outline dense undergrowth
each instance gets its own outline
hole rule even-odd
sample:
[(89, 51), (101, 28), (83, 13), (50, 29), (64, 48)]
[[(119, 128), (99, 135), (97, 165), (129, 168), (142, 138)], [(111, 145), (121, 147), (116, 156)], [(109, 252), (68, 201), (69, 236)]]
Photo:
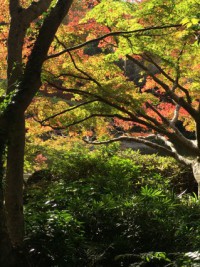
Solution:
[[(190, 192), (196, 188), (189, 171), (179, 165), (172, 159), (154, 155), (148, 156), (141, 155), (137, 152), (127, 151), (121, 152), (114, 146), (108, 146), (92, 151), (77, 147), (69, 152), (63, 150), (56, 154), (55, 151), (48, 152), (48, 169), (40, 171), (31, 177), (27, 184), (24, 197), (25, 201), (26, 236), (25, 244), (27, 253), (27, 258), (32, 266), (83, 267), (81, 266), (111, 267), (125, 266), (129, 267), (138, 266), (197, 266), (200, 258), (198, 251), (200, 247), (200, 209), (199, 200)], [(182, 193), (187, 187), (190, 194)]]

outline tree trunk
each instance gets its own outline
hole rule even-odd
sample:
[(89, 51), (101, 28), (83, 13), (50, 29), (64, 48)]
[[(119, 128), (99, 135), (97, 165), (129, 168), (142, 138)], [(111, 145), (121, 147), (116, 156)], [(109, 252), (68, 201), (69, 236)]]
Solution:
[(9, 140), (8, 142), (7, 161), (6, 179), (5, 192), (5, 201), (7, 220), (7, 225), (10, 238), (12, 243), (14, 247), (18, 247), (22, 245), (24, 234), (24, 228), (23, 205), (23, 167), (24, 157), (25, 135), (25, 121), (23, 113), (19, 113), (12, 116), (10, 123), (10, 127), (8, 136)]
[[(48, 51), (58, 28), (66, 15), (73, 1), (71, 0), (58, 0), (54, 7), (52, 7), (49, 13), (45, 18), (43, 24), (40, 29), (30, 56), (23, 72), (22, 69), (22, 53), (25, 34), (31, 22), (47, 10), (50, 5), (54, 1), (44, 0), (33, 2), (27, 9), (21, 8), (19, 0), (9, 0), (9, 6), (11, 18), (11, 22), (8, 40), (8, 67), (7, 71), (8, 85), (7, 94), (18, 89), (13, 96), (11, 102), (6, 109), (5, 117), (8, 136), (6, 136), (8, 141), (5, 193), (6, 221), (9, 235), (13, 246), (18, 247), (22, 245), (24, 230), (23, 207), (23, 166), (24, 156), (25, 134), (25, 130), (24, 113), (39, 89), (41, 83), (40, 79), (42, 66), (47, 57)], [(3, 204), (3, 195), (1, 200)]]
[(5, 140), (4, 136), (1, 136), (0, 141), (0, 266), (5, 267), (12, 266), (11, 261), (12, 263), (11, 255), (12, 251), (12, 247), (10, 239), (8, 233), (6, 225), (6, 219), (4, 203), (4, 190), (3, 186), (4, 166), (4, 153), (6, 140)]
[(3, 196), (2, 187), (0, 190), (0, 266), (4, 267), (11, 266), (12, 266), (11, 262), (13, 261), (11, 259), (12, 247), (7, 230), (5, 216), (5, 211), (3, 203)]
[(11, 266), (12, 266), (12, 258), (11, 260), (12, 247), (7, 230), (6, 223), (6, 219), (4, 206), (3, 195), (3, 189), (1, 185), (0, 194), (0, 266), (4, 267)]
[(192, 165), (193, 172), (196, 182), (197, 180), (198, 188), (198, 197), (200, 197), (200, 163), (198, 158), (197, 161), (195, 161)]

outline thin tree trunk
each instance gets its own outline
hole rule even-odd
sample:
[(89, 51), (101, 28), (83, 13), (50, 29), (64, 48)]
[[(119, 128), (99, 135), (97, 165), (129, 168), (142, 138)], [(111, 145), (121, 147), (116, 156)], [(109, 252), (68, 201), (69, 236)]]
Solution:
[(9, 138), (7, 156), (6, 184), (5, 187), (5, 201), (7, 220), (7, 225), (10, 238), (12, 243), (14, 247), (18, 247), (22, 245), (24, 234), (24, 228), (23, 205), (23, 167), (24, 157), (25, 135), (25, 123), (24, 114), (19, 113), (13, 117), (10, 123), (11, 126), (9, 130)]

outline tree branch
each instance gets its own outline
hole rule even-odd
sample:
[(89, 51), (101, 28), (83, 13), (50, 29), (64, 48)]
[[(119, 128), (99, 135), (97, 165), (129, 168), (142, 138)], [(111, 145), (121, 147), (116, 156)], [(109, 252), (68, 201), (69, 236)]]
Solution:
[[(116, 117), (123, 120), (130, 121), (131, 121), (130, 119), (122, 116), (118, 114), (92, 114), (84, 118), (73, 122), (69, 124), (65, 125), (62, 127), (58, 127), (50, 125), (50, 124), (49, 122), (48, 124), (42, 123), (42, 121), (36, 120), (38, 122), (43, 126), (48, 126), (55, 130), (60, 130), (65, 129), (70, 127), (81, 123), (95, 117), (107, 117), (112, 118)], [(46, 119), (43, 121), (47, 121)]]
[(40, 0), (37, 2), (33, 1), (30, 6), (26, 9), (24, 9), (22, 14), (23, 14), (25, 20), (28, 25), (33, 21), (43, 14), (49, 7), (52, 2), (52, 0)]
[(141, 32), (144, 32), (150, 30), (168, 29), (169, 28), (178, 28), (182, 26), (181, 24), (173, 24), (171, 25), (167, 25), (151, 27), (147, 27), (147, 28), (130, 31), (123, 31), (111, 32), (109, 33), (94, 39), (90, 40), (78, 45), (65, 49), (64, 50), (60, 52), (55, 54), (49, 55), (46, 59), (54, 58), (59, 56), (67, 52), (73, 51), (81, 48), (85, 46), (94, 42), (97, 42), (102, 40), (110, 36), (117, 36), (129, 34), (133, 34)]
[(16, 14), (17, 13), (18, 13), (21, 8), (22, 11), (22, 8), (20, 4), (20, 1), (18, 0), (10, 0), (9, 3), (9, 10), (11, 17), (15, 16)]
[(193, 159), (191, 159), (191, 160), (185, 157), (180, 155), (177, 150), (174, 146), (173, 143), (168, 140), (163, 136), (157, 135), (158, 140), (159, 140), (163, 141), (165, 145), (171, 149), (175, 156), (173, 157), (183, 163), (185, 163), (187, 165), (191, 165), (193, 163)]
[(41, 121), (39, 122), (42, 124), (47, 121), (49, 121), (49, 120), (54, 118), (65, 113), (69, 112), (82, 106), (84, 106), (97, 101), (99, 100), (89, 100), (91, 101), (84, 102), (75, 106), (71, 107), (60, 112), (48, 117)]
[(55, 75), (51, 72), (47, 70), (43, 70), (47, 73), (50, 74), (53, 78), (54, 79), (58, 79), (62, 77), (74, 77), (74, 78), (86, 80), (90, 81), (91, 80), (87, 77), (80, 76), (72, 73), (60, 73), (59, 75)]
[(161, 133), (167, 136), (169, 136), (170, 133), (165, 129), (163, 127), (159, 127), (162, 126), (152, 118), (149, 120), (152, 122), (156, 124), (157, 125), (154, 125), (151, 123), (147, 121), (140, 119), (138, 115), (140, 114), (140, 116), (146, 119), (147, 119), (147, 115), (143, 115), (137, 112), (136, 111), (136, 115), (128, 110), (124, 107), (120, 105), (120, 106), (96, 94), (89, 92), (84, 91), (79, 89), (65, 88), (52, 83), (47, 81), (49, 85), (59, 90), (66, 92), (74, 93), (86, 96), (94, 97), (95, 98), (101, 102), (104, 103), (129, 116), (131, 122), (132, 121), (138, 123), (156, 131), (157, 132)]
[[(78, 71), (82, 74), (88, 78), (84, 78), (91, 81), (95, 83), (96, 85), (97, 83), (97, 86), (102, 88), (101, 84), (95, 79), (86, 72), (80, 69), (77, 65), (71, 53), (69, 52), (71, 51), (66, 52), (68, 53), (73, 64), (76, 70)], [(56, 35), (55, 37), (58, 43), (64, 47), (64, 49), (67, 49), (65, 44), (59, 40), (59, 39)], [(84, 79), (83, 77), (82, 79)]]
[[(144, 59), (150, 63), (151, 63), (157, 68), (159, 72), (171, 82), (174, 84), (175, 82), (175, 80), (166, 73), (158, 64), (158, 63), (155, 62), (149, 55), (145, 53), (145, 57), (143, 57)], [(191, 98), (187, 89), (182, 86), (178, 83), (178, 80), (176, 86), (185, 93), (186, 97), (188, 103), (191, 104)]]
[(12, 100), (17, 104), (13, 104), (13, 108), (18, 108), (15, 106), (19, 105), (21, 109), (26, 110), (41, 85), (41, 78), (40, 78), (42, 66), (45, 60), (50, 46), (53, 40), (57, 30), (66, 14), (67, 14), (73, 0), (58, 0), (55, 6), (51, 10), (47, 17), (45, 17), (44, 21), (39, 31), (39, 34), (37, 38), (25, 68), (22, 82), (20, 86), (24, 90), (20, 90)]
[(86, 96), (89, 96), (94, 98), (112, 107), (113, 107), (127, 115), (128, 115), (133, 118), (134, 114), (123, 107), (118, 105), (117, 104), (110, 101), (109, 100), (102, 97), (94, 93), (89, 92), (78, 89), (68, 88), (63, 87), (48, 81), (47, 80), (48, 84), (57, 89), (65, 92), (69, 92)]
[[(175, 149), (172, 151), (170, 146), (167, 144), (168, 147), (170, 147), (170, 149), (167, 148), (163, 146), (150, 141), (145, 139), (148, 139), (148, 135), (146, 138), (139, 137), (121, 136), (120, 137), (111, 139), (104, 141), (92, 141), (84, 140), (86, 143), (96, 145), (107, 144), (115, 142), (122, 142), (124, 141), (141, 143), (146, 145), (157, 150), (165, 153), (165, 154), (174, 158), (180, 162), (186, 164), (186, 165), (190, 165), (193, 161), (188, 160), (183, 157), (179, 156)], [(160, 138), (159, 137), (155, 135), (156, 138)]]
[[(154, 107), (149, 103), (148, 102), (148, 107), (150, 108), (162, 119), (163, 123), (172, 129), (173, 129), (176, 134), (176, 136), (175, 136), (171, 133), (170, 132), (167, 136), (171, 139), (173, 138), (175, 141), (175, 138), (177, 143), (180, 142), (186, 146), (189, 148), (187, 149), (193, 149), (197, 151), (199, 151), (198, 150), (194, 143), (188, 139), (178, 130), (173, 121), (171, 121), (166, 118)], [(176, 109), (179, 110), (180, 108), (180, 106), (177, 106)], [(176, 120), (176, 117), (175, 118)], [(174, 118), (173, 119), (174, 121)]]
[[(183, 145), (187, 147), (187, 150), (191, 152), (191, 154), (199, 155), (200, 151), (199, 150), (194, 143), (187, 139), (179, 132), (177, 128), (173, 125), (175, 133), (167, 131), (162, 125), (158, 123), (155, 125), (152, 124), (147, 121), (143, 120), (136, 115), (134, 113), (130, 112), (123, 107), (111, 102), (108, 100), (96, 94), (89, 92), (83, 91), (79, 89), (68, 89), (49, 82), (49, 84), (59, 90), (78, 94), (89, 97), (92, 97), (101, 102), (112, 107), (125, 114), (129, 117), (125, 117), (118, 114), (105, 114), (93, 114), (85, 118), (68, 125), (64, 126), (68, 127), (82, 122), (96, 116), (113, 117), (117, 117), (123, 120), (125, 120), (135, 122), (140, 124), (146, 126), (151, 129), (166, 136), (171, 140), (178, 146), (181, 148)], [(170, 126), (171, 128), (170, 121), (163, 117), (162, 118), (165, 122), (165, 124)], [(147, 115), (143, 114), (141, 116), (147, 119)], [(154, 122), (154, 119), (152, 119), (151, 122)], [(63, 129), (63, 127), (61, 128), (58, 129)], [(161, 114), (158, 115), (162, 116)]]
[(131, 56), (129, 55), (127, 55), (127, 58), (134, 62), (137, 65), (142, 69), (150, 76), (152, 77), (155, 82), (162, 86), (162, 87), (169, 95), (174, 101), (182, 107), (193, 117), (195, 121), (197, 121), (199, 116), (198, 112), (186, 101), (182, 98), (184, 97), (180, 97), (171, 90), (169, 86), (158, 78), (145, 66), (140, 62)]
[(174, 115), (171, 121), (169, 122), (174, 125), (177, 123), (179, 115), (180, 107), (181, 109), (180, 105), (176, 105), (174, 112)]
[(76, 64), (69, 50), (68, 53), (75, 68), (77, 70), (84, 75), (91, 81), (95, 83), (97, 86), (102, 88), (101, 84), (95, 79), (87, 73), (79, 68)]
[(69, 73), (61, 73), (60, 75), (54, 76), (54, 78), (67, 77), (71, 77), (84, 80), (91, 81), (91, 79), (90, 78), (77, 75)]

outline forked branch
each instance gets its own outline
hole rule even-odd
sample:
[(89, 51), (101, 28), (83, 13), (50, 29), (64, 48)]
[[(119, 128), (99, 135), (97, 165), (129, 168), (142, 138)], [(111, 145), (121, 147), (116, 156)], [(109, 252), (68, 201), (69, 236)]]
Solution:
[(49, 7), (52, 2), (52, 0), (39, 0), (38, 2), (34, 1), (32, 2), (28, 8), (23, 10), (23, 15), (25, 20), (26, 18), (26, 23), (29, 24), (39, 17), (40, 16), (46, 11), (47, 11)]
[(199, 117), (199, 114), (196, 109), (193, 108), (191, 104), (186, 101), (183, 97), (179, 97), (174, 91), (170, 89), (170, 87), (156, 76), (145, 66), (139, 61), (131, 56), (129, 55), (127, 55), (128, 60), (129, 59), (137, 65), (146, 72), (149, 76), (153, 78), (154, 81), (160, 85), (171, 98), (173, 100), (182, 107), (193, 117), (195, 121), (197, 121)]
[(186, 97), (188, 103), (191, 104), (192, 101), (191, 100), (190, 94), (189, 94), (188, 90), (181, 85), (180, 85), (178, 81), (172, 78), (169, 74), (165, 72), (163, 68), (161, 68), (159, 64), (154, 60), (150, 57), (151, 56), (145, 53), (145, 58), (143, 55), (144, 60), (148, 61), (148, 62), (153, 64), (161, 74), (171, 82), (174, 84), (176, 83), (177, 88), (178, 88), (182, 91), (183, 91)]

